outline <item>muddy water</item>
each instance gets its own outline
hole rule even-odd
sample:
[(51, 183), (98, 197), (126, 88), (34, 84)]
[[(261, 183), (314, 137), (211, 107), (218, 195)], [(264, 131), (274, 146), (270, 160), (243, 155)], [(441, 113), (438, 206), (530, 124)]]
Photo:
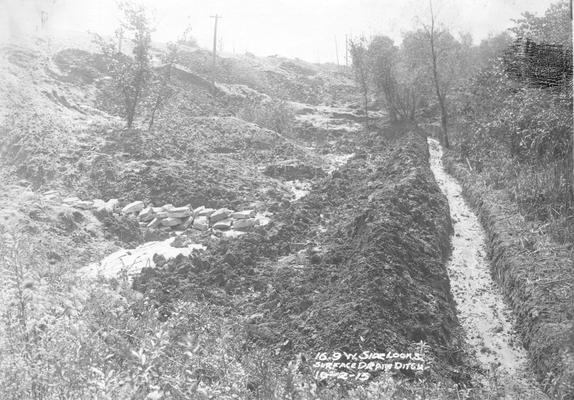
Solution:
[(534, 382), (527, 365), (526, 353), (513, 327), (512, 315), (503, 300), (500, 290), (492, 280), (485, 248), (485, 234), (477, 217), (463, 199), (460, 186), (456, 180), (445, 172), (442, 162), (442, 148), (436, 140), (429, 138), (430, 164), (436, 180), (448, 200), (455, 233), (452, 238), (452, 254), (447, 266), (459, 319), (467, 335), (467, 341), (470, 351), (486, 372), (479, 379), (491, 387), (495, 386), (501, 393), (501, 399), (546, 399)]

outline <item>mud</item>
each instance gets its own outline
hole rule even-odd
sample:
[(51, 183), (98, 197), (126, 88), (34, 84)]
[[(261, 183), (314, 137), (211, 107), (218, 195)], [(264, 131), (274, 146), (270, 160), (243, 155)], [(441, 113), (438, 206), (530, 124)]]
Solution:
[(259, 332), (259, 328), (269, 333), (263, 336), (253, 333), (251, 345), (265, 348), (277, 355), (277, 360), (287, 360), (298, 352), (309, 353), (333, 350), (410, 351), (423, 341), (428, 347), (427, 359), (431, 368), (422, 375), (432, 380), (470, 384), (470, 376), (461, 358), (459, 330), (444, 264), (449, 254), (449, 235), (451, 228), (446, 200), (434, 182), (428, 163), (426, 144), (420, 136), (410, 134), (392, 143), (382, 143), (356, 155), (338, 170), (314, 185), (309, 194), (273, 215), (271, 223), (237, 239), (208, 243), (206, 251), (192, 257), (169, 261), (161, 268), (146, 268), (134, 281), (134, 288), (145, 293), (166, 311), (174, 300), (182, 298), (229, 304), (246, 316), (260, 315), (256, 323), (250, 325), (250, 332)]
[(436, 140), (429, 138), (430, 162), (435, 178), (449, 202), (450, 212), (454, 225), (454, 234), (452, 238), (452, 254), (447, 265), (454, 298), (456, 302), (459, 320), (466, 333), (466, 338), (471, 352), (485, 371), (489, 371), (490, 375), (480, 379), (488, 386), (488, 379), (496, 378), (504, 390), (504, 399), (546, 399), (534, 380), (528, 365), (526, 352), (517, 333), (514, 329), (515, 321), (510, 310), (504, 301), (501, 289), (495, 284), (491, 276), (487, 255), (485, 234), (477, 217), (464, 200), (461, 187), (454, 178), (446, 173), (442, 163), (442, 148)]

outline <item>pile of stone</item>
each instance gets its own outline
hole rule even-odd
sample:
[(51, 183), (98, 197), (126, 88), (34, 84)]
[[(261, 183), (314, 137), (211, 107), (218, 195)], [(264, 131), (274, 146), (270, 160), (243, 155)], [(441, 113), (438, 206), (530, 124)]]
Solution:
[[(193, 229), (201, 231), (215, 230), (229, 233), (225, 236), (236, 236), (251, 230), (258, 225), (264, 225), (269, 221), (266, 217), (256, 214), (255, 210), (235, 211), (227, 208), (213, 209), (202, 206), (194, 209), (189, 205), (178, 207), (168, 204), (158, 207), (147, 205), (142, 201), (135, 201), (120, 208), (120, 202), (117, 198), (106, 201), (100, 199), (90, 200), (82, 200), (77, 197), (70, 197), (61, 200), (62, 203), (72, 207), (99, 212), (115, 213), (130, 217), (136, 218), (142, 228), (169, 230), (180, 230)], [(55, 190), (43, 193), (45, 199), (57, 201), (61, 198)]]
[(168, 204), (161, 207), (146, 206), (142, 201), (135, 201), (122, 208), (121, 213), (124, 215), (133, 216), (139, 220), (140, 226), (150, 228), (150, 229), (163, 227), (178, 230), (184, 230), (189, 228), (204, 231), (211, 229), (222, 231), (236, 230), (242, 232), (248, 231), (261, 224), (261, 219), (257, 217), (255, 210), (235, 211), (225, 208), (216, 209), (208, 208), (203, 206), (193, 209), (189, 206), (178, 207)]

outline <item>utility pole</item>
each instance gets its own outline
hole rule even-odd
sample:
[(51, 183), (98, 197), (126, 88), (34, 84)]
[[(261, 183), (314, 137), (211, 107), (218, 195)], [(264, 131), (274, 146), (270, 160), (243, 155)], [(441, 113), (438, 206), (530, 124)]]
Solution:
[(215, 82), (216, 70), (216, 64), (217, 42), (217, 30), (218, 22), (219, 18), (223, 18), (222, 17), (216, 14), (215, 16), (210, 17), (215, 19), (214, 26), (213, 52), (212, 74), (212, 84), (213, 96), (215, 96), (216, 92)]
[(348, 44), (349, 40), (348, 39), (348, 35), (345, 35), (345, 64), (348, 69), (349, 64), (348, 59), (349, 52), (348, 48)]
[(339, 73), (340, 71), (340, 66), (338, 50), (338, 47), (337, 38), (335, 34), (335, 48), (337, 64), (337, 69)]

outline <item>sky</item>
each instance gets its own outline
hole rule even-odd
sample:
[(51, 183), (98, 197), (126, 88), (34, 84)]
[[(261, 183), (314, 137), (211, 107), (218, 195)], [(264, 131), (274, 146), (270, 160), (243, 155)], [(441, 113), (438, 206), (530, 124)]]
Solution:
[[(277, 55), (302, 59), (313, 62), (337, 62), (344, 63), (345, 49), (345, 37), (370, 36), (376, 34), (385, 34), (399, 43), (404, 32), (415, 29), (429, 19), (429, 0), (135, 0), (143, 2), (153, 11), (156, 29), (153, 35), (154, 41), (175, 41), (189, 25), (192, 33), (202, 47), (211, 48), (213, 39), (214, 14), (222, 15), (218, 25), (218, 48), (224, 52), (242, 54), (248, 51), (259, 56)], [(93, 31), (109, 35), (118, 25), (118, 13), (115, 0), (0, 0), (0, 35), (6, 35), (15, 30), (34, 31), (40, 20), (40, 11), (47, 10), (46, 30)], [(432, 0), (436, 18), (454, 33), (470, 32), (476, 43), (492, 34), (500, 33), (512, 25), (511, 18), (519, 18), (522, 12), (527, 11), (540, 15), (556, 0)]]

